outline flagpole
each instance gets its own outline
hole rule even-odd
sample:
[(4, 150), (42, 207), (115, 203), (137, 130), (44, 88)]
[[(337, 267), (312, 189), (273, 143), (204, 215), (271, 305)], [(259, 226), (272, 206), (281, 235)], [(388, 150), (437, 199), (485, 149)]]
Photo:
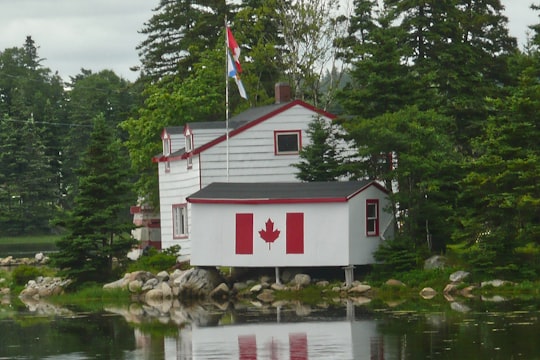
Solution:
[(226, 88), (225, 93), (226, 117), (225, 121), (226, 123), (226, 179), (229, 183), (229, 77), (228, 70), (229, 66), (228, 61), (229, 61), (228, 50), (228, 45), (227, 22), (227, 17), (225, 14), (225, 26), (224, 30), (225, 36), (225, 57), (226, 61), (225, 68)]

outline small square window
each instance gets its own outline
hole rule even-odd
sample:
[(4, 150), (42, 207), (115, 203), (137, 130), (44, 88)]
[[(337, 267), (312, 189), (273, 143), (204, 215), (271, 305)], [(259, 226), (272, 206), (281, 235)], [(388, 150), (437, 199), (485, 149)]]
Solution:
[(275, 155), (281, 155), (298, 154), (301, 148), (301, 130), (295, 130), (293, 131), (276, 131), (274, 140), (275, 144)]

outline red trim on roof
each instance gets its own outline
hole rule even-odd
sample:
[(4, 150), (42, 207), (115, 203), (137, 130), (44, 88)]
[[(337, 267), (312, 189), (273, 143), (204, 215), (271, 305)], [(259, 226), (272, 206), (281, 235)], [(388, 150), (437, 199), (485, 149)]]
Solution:
[(279, 199), (207, 199), (189, 198), (185, 199), (190, 203), (207, 204), (295, 204), (318, 203), (339, 203), (346, 202), (349, 200), (346, 198), (337, 197), (339, 198), (301, 198)]
[[(240, 127), (229, 132), (229, 137), (232, 137), (263, 122), (297, 105), (302, 106), (319, 114), (328, 117), (333, 120), (338, 116), (329, 113), (323, 110), (317, 108), (300, 100), (295, 100), (263, 116)], [(217, 138), (212, 141), (205, 144), (199, 148), (193, 150), (193, 154), (197, 154), (222, 142), (226, 140), (226, 134)]]
[[(337, 118), (337, 116), (321, 109), (319, 109), (301, 100), (295, 100), (255, 120), (249, 122), (243, 126), (240, 127), (229, 132), (229, 137), (232, 137), (281, 113), (297, 105), (301, 106), (319, 114), (327, 117), (333, 120)], [(225, 134), (203, 145), (199, 148), (194, 148), (191, 154), (196, 155), (226, 140), (227, 135)], [(189, 153), (185, 153), (180, 156), (169, 156), (169, 157), (162, 155), (153, 157), (151, 162), (156, 163), (170, 161), (182, 160), (187, 159)]]

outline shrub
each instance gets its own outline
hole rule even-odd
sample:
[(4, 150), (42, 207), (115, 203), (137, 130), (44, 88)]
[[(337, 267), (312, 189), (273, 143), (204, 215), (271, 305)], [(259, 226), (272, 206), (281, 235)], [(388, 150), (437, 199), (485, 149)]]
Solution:
[(44, 269), (35, 266), (25, 265), (18, 265), (12, 272), (12, 280), (15, 285), (19, 286), (23, 286), (30, 280), (36, 279), (36, 278), (45, 274)]
[(141, 257), (134, 262), (128, 266), (128, 272), (132, 272), (140, 270), (150, 271), (155, 273), (161, 271), (169, 269), (176, 265), (176, 260), (180, 247), (178, 246), (174, 246), (160, 252), (154, 248), (150, 248), (146, 250)]

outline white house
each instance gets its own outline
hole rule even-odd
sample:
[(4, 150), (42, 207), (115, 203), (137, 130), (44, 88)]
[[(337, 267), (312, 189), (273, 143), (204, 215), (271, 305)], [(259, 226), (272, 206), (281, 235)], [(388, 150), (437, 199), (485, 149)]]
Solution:
[(290, 101), (290, 87), (284, 84), (276, 84), (276, 104), (249, 109), (233, 117), (229, 121), (189, 123), (184, 126), (165, 128), (162, 133), (163, 153), (153, 158), (158, 165), (161, 231), (161, 248), (167, 248), (173, 245), (181, 245), (181, 255), (188, 258), (191, 253), (191, 236), (194, 225), (187, 197), (210, 184), (217, 182), (297, 182), (295, 175), (297, 170), (290, 165), (300, 162), (299, 151), (309, 140), (306, 131), (309, 125), (317, 116), (331, 122), (335, 116), (299, 100)]
[[(191, 264), (199, 266), (266, 267), (298, 267), (339, 266), (350, 269), (354, 266), (374, 263), (373, 253), (383, 240), (393, 236), (394, 226), (392, 214), (386, 211), (391, 205), (386, 190), (376, 181), (354, 182), (265, 183), (213, 183), (188, 197), (192, 212), (192, 245)], [(345, 277), (352, 276), (352, 271)]]

